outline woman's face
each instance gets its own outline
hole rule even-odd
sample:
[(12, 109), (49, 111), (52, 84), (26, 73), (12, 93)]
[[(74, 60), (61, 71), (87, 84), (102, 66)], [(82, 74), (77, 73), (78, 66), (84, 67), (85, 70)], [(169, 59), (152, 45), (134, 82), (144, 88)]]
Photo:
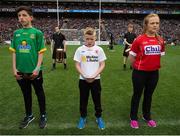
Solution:
[(153, 17), (150, 17), (148, 23), (147, 24), (147, 28), (146, 32), (150, 34), (156, 34), (159, 30), (160, 21), (159, 17), (155, 17), (157, 16)]

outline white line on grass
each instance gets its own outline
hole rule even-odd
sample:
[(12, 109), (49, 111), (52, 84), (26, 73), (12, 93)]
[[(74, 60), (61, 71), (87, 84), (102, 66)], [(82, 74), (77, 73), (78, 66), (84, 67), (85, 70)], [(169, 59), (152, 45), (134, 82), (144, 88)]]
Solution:
[[(65, 123), (59, 122), (61, 123), (47, 123), (47, 128), (50, 129), (65, 129), (76, 128), (77, 124), (77, 122), (71, 123)], [(114, 128), (129, 127), (129, 122), (123, 121), (118, 121), (116, 122), (105, 122), (106, 128)], [(180, 120), (162, 120), (162, 119), (157, 121), (157, 126), (162, 126), (160, 125), (165, 126), (163, 125), (168, 126), (176, 126), (180, 125)], [(18, 129), (18, 126), (15, 125), (7, 126), (0, 125), (0, 129), (3, 130), (7, 130)], [(86, 127), (91, 128), (97, 128), (97, 126), (95, 122), (91, 121), (89, 122), (87, 122)], [(33, 129), (38, 128), (38, 123), (32, 122), (33, 123), (29, 124), (28, 129)], [(140, 126), (147, 126), (145, 122), (140, 121)]]

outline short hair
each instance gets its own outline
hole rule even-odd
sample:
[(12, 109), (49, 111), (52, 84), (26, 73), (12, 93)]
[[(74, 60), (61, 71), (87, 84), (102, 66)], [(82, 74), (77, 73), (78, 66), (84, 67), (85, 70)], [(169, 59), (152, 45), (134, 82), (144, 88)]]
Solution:
[(87, 27), (84, 31), (84, 35), (91, 35), (96, 36), (96, 32), (95, 29), (91, 28), (92, 27)]
[(128, 27), (134, 27), (133, 23), (131, 22), (129, 22), (128, 25)]
[(31, 16), (33, 16), (33, 13), (31, 8), (27, 6), (21, 6), (17, 8), (16, 11), (17, 15), (20, 11), (24, 10)]

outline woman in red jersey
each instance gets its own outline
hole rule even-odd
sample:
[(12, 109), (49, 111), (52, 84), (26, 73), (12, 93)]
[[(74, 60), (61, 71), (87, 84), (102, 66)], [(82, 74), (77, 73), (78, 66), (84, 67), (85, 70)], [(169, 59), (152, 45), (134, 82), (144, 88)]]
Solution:
[(152, 96), (158, 82), (159, 77), (160, 59), (162, 55), (165, 55), (164, 41), (163, 40), (157, 33), (159, 29), (160, 21), (160, 17), (156, 14), (149, 14), (144, 18), (143, 25), (143, 34), (138, 36), (134, 41), (133, 43), (129, 54), (130, 54), (129, 58), (133, 68), (132, 76), (133, 90), (133, 95), (131, 101), (130, 124), (132, 128), (139, 128), (138, 119), (138, 115), (137, 117), (140, 99), (143, 92), (144, 90), (144, 96), (142, 109), (143, 119), (148, 123), (146, 124), (150, 127), (156, 127), (156, 123), (155, 121), (151, 119), (151, 108)]

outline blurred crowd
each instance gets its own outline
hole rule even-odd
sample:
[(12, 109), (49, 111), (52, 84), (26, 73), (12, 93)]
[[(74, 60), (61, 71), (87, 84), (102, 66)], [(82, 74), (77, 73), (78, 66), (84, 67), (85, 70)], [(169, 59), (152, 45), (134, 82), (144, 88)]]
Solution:
[[(142, 24), (143, 20), (141, 19), (130, 19), (118, 17), (119, 18), (105, 18), (99, 22), (99, 20), (98, 19), (86, 18), (67, 18), (63, 20), (61, 18), (59, 23), (61, 27), (62, 31), (66, 36), (68, 41), (69, 40), (82, 40), (82, 33), (81, 29), (83, 29), (89, 26), (97, 29), (97, 34), (100, 27), (101, 32), (100, 34), (101, 40), (110, 40), (110, 34), (112, 34), (115, 42), (118, 43), (122, 40), (124, 35), (127, 31), (127, 25), (129, 22), (133, 22), (134, 26), (135, 33), (138, 35), (141, 34), (142, 30)], [(170, 42), (174, 40), (179, 40), (180, 30), (180, 21), (178, 20), (172, 19), (164, 20), (166, 19), (161, 19), (161, 25), (159, 33), (167, 42)], [(1, 41), (10, 40), (12, 39), (13, 31), (18, 28), (22, 28), (18, 22), (17, 18), (7, 17), (0, 17), (0, 39)], [(55, 18), (35, 18), (33, 22), (33, 25), (43, 31), (46, 40), (49, 41), (54, 31), (54, 27), (57, 26), (57, 19)]]

